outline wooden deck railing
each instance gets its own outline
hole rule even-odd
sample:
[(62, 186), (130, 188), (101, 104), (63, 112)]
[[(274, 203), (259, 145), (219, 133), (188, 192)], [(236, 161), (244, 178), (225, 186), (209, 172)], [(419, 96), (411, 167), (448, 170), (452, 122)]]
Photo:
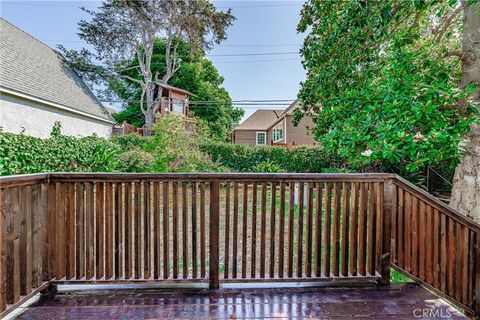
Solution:
[(18, 304), (52, 283), (208, 282), (211, 289), (218, 288), (221, 283), (236, 282), (322, 281), (339, 282), (374, 281), (388, 285), (391, 266), (448, 298), (471, 314), (478, 313), (479, 278), (478, 245), (480, 229), (477, 225), (441, 202), (397, 176), (387, 174), (67, 174), (52, 173), (36, 175), (1, 177), (0, 264), (0, 312)]

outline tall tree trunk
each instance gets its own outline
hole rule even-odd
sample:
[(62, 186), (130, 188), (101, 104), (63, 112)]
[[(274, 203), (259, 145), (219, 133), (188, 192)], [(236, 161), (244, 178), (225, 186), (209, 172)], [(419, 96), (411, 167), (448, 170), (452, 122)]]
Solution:
[[(450, 205), (466, 215), (480, 222), (480, 124), (474, 124), (471, 131), (465, 139), (466, 143), (465, 147), (466, 153), (458, 167), (456, 169), (453, 181), (452, 194)], [(465, 5), (463, 21), (463, 40), (462, 49), (463, 53), (462, 64), (462, 73), (461, 88), (464, 88), (473, 82), (480, 84), (480, 2), (469, 6)], [(480, 101), (480, 91), (477, 91), (472, 98), (477, 101)]]
[(147, 86), (146, 93), (146, 99), (147, 105), (145, 119), (144, 131), (144, 135), (147, 136), (151, 135), (151, 129), (153, 124), (155, 120), (155, 100), (154, 98), (155, 84), (150, 82), (145, 86)]

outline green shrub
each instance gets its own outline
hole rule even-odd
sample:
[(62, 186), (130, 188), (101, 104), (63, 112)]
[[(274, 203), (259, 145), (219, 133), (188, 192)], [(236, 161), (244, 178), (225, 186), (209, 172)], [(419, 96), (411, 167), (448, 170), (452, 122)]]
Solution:
[(182, 117), (173, 115), (166, 115), (153, 125), (153, 130), (155, 133), (149, 140), (146, 150), (152, 153), (154, 158), (152, 168), (156, 172), (198, 172), (215, 170), (216, 171), (220, 170), (208, 155), (202, 152), (199, 147), (199, 143), (207, 139), (204, 128), (201, 123), (197, 123), (196, 127), (194, 132), (189, 132)]
[(1, 175), (23, 174), (45, 172), (87, 172), (91, 171), (102, 172), (108, 172), (115, 171), (118, 165), (117, 160), (117, 155), (120, 151), (118, 146), (104, 139), (94, 136), (79, 138), (61, 135), (60, 130), (60, 125), (56, 124), (52, 130), (51, 138), (43, 139), (21, 134), (8, 133), (0, 131), (0, 171)]
[(252, 172), (263, 173), (278, 173), (283, 172), (282, 168), (277, 164), (270, 161), (266, 161), (258, 163), (252, 168)]
[[(210, 155), (213, 161), (217, 162), (229, 168), (234, 171), (247, 172), (259, 172), (258, 170), (263, 167), (270, 170), (279, 170), (277, 172), (323, 172), (324, 168), (335, 167), (342, 167), (342, 163), (335, 162), (336, 156), (327, 153), (321, 146), (301, 146), (289, 148), (281, 147), (259, 146), (236, 145), (227, 143), (208, 142), (201, 145), (201, 150)], [(273, 171), (264, 171), (268, 173)]]
[(118, 157), (119, 166), (118, 167), (119, 171), (126, 172), (149, 172), (153, 171), (152, 167), (154, 160), (153, 154), (146, 152), (139, 148), (132, 148), (125, 152), (120, 154)]
[(111, 141), (116, 144), (122, 149), (124, 150), (128, 150), (136, 148), (144, 149), (147, 148), (149, 141), (150, 137), (145, 137), (137, 133), (132, 133), (127, 135), (121, 136), (114, 136)]

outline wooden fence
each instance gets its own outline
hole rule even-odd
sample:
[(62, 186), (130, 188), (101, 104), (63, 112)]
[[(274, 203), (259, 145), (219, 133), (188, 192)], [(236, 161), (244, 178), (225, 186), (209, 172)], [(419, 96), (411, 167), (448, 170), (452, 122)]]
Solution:
[(0, 178), (1, 198), (0, 245), (0, 312), (18, 304), (53, 283), (207, 282), (212, 290), (228, 282), (297, 282), (308, 281), (389, 283), (391, 266), (446, 297), (473, 315), (478, 308), (479, 282), (478, 226), (449, 207), (397, 176), (385, 174), (65, 174), (54, 173)]

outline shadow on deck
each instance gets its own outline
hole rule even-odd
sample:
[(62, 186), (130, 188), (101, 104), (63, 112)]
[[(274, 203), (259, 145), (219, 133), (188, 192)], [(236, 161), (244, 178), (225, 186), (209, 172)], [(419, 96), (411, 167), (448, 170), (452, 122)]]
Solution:
[(37, 302), (28, 307), (22, 307), (17, 310), (18, 319), (190, 319), (229, 319), (244, 318), (255, 319), (276, 318), (281, 319), (304, 318), (318, 319), (333, 318), (406, 319), (465, 319), (467, 318), (444, 301), (425, 289), (413, 283), (406, 283), (383, 287), (331, 288), (229, 289), (223, 289), (215, 292), (203, 289), (148, 289), (136, 290), (132, 289), (71, 291), (64, 291), (43, 294)]

